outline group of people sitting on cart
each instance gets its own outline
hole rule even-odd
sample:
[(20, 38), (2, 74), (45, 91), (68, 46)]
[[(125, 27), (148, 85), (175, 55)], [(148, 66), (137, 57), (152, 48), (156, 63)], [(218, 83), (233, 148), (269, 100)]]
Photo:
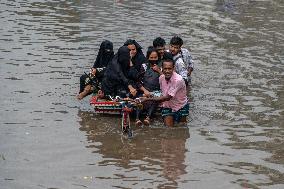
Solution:
[[(157, 37), (153, 42), (153, 46), (148, 47), (146, 57), (143, 55), (142, 48), (133, 38), (128, 40), (119, 48), (117, 53), (114, 55), (113, 47), (113, 43), (107, 40), (102, 42), (96, 59), (93, 66), (90, 71), (90, 74), (85, 74), (80, 77), (80, 91), (76, 98), (80, 100), (90, 94), (96, 94), (97, 98), (104, 99), (111, 97), (119, 96), (123, 98), (129, 96), (134, 99), (138, 98), (143, 105), (143, 110), (137, 109), (135, 124), (138, 126), (145, 125), (149, 125), (154, 112), (159, 105), (162, 109), (161, 113), (166, 126), (172, 126), (177, 122), (185, 122), (189, 111), (189, 107), (187, 95), (187, 86), (191, 85), (191, 74), (193, 70), (193, 60), (188, 50), (182, 47), (184, 42), (178, 35), (171, 38), (168, 51), (166, 48), (166, 43), (163, 38)], [(141, 115), (142, 110), (147, 113), (142, 122)]]

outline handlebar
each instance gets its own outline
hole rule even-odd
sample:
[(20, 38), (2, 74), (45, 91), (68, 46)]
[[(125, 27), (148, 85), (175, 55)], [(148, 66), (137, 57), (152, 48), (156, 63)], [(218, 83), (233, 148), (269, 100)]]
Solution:
[(120, 103), (126, 105), (126, 104), (129, 105), (139, 107), (137, 108), (142, 109), (143, 107), (142, 103), (141, 102), (140, 98), (137, 98), (133, 99), (129, 97), (123, 98), (122, 98), (119, 96), (117, 96), (113, 97), (109, 95), (106, 97), (112, 101)]

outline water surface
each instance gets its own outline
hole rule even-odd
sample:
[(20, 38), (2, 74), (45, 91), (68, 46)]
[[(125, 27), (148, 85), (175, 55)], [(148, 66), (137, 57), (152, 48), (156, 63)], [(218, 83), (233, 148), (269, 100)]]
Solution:
[[(210, 188), (215, 189), (232, 188), (276, 189), (284, 187), (284, 150), (283, 146), (284, 126), (283, 112), (284, 82), (284, 2), (280, 0), (247, 1), (225, 0), (190, 1), (146, 0), (132, 1), (128, 0), (42, 1), (15, 1), (3, 0), (0, 4), (0, 22), (2, 26), (0, 30), (0, 100), (0, 184), (2, 189), (19, 188), (139, 188)], [(129, 38), (135, 39), (146, 49), (155, 37), (162, 36), (168, 42), (173, 35), (180, 35), (184, 40), (184, 46), (190, 50), (195, 60), (195, 69), (193, 73), (192, 89), (188, 93), (191, 104), (187, 127), (165, 128), (159, 123), (160, 119), (155, 120), (151, 128), (134, 128), (135, 137), (130, 141), (120, 136), (119, 117), (94, 115), (87, 98), (79, 102), (75, 97), (78, 91), (79, 76), (91, 66), (96, 56), (100, 44), (105, 38), (113, 41), (116, 50)]]

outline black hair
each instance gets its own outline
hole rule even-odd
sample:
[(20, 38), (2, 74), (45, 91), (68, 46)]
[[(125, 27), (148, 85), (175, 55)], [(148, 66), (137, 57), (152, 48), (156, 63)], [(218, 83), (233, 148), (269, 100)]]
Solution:
[(175, 65), (175, 61), (172, 59), (171, 58), (167, 58), (167, 59), (162, 60), (162, 68), (165, 61), (166, 62), (171, 62), (173, 64), (173, 68)]
[(157, 37), (157, 38), (153, 40), (153, 45), (155, 48), (158, 47), (162, 47), (166, 45), (166, 43), (164, 39), (160, 37)]
[(136, 45), (135, 46), (137, 50), (137, 51), (142, 50), (142, 47), (135, 41), (137, 40), (129, 39), (124, 43), (123, 47), (124, 46), (132, 45)]
[(173, 55), (169, 52), (165, 52), (163, 59), (168, 59), (173, 60)]
[(149, 46), (146, 54), (146, 58), (149, 59), (149, 57), (152, 52), (156, 52), (158, 56), (158, 54), (159, 54), (157, 50), (155, 50), (157, 49), (152, 46)]
[(183, 44), (183, 40), (178, 36), (175, 36), (171, 38), (170, 43), (172, 45), (179, 45), (180, 48)]

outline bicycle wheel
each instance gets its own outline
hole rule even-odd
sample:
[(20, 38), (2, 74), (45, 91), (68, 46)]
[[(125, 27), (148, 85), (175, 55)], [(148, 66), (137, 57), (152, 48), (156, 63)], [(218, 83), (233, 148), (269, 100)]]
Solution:
[(132, 138), (133, 136), (133, 132), (130, 126), (130, 117), (129, 112), (125, 111), (123, 111), (122, 115), (122, 119), (121, 126), (122, 132), (123, 134), (127, 134), (128, 138)]

